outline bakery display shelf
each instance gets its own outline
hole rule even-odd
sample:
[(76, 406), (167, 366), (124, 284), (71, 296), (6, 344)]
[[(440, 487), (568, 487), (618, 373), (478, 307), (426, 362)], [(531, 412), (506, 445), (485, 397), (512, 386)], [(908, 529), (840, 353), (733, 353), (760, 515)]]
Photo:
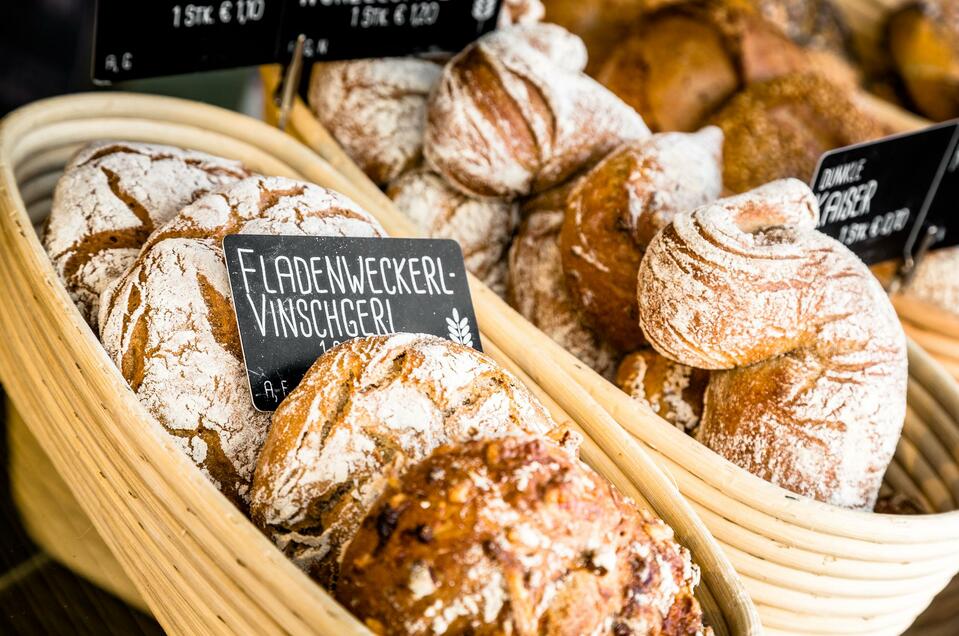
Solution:
[[(63, 481), (46, 481), (43, 496), (32, 496), (37, 482), (17, 481), (26, 520), (42, 547), (83, 573), (95, 559), (106, 586), (129, 598), (139, 597), (170, 633), (293, 633), (346, 634), (367, 632), (350, 614), (290, 562), (224, 498), (141, 407), (60, 284), (34, 231), (48, 211), (56, 178), (73, 151), (86, 141), (107, 138), (178, 145), (244, 161), (251, 169), (270, 174), (306, 179), (346, 194), (373, 213), (392, 235), (414, 235), (411, 226), (380, 193), (342, 175), (308, 148), (262, 122), (218, 108), (177, 99), (112, 93), (63, 97), (38, 102), (10, 114), (0, 125), (0, 297), (0, 325), (7, 333), (0, 348), (0, 378), (17, 411), (12, 417), (30, 432)], [(726, 556), (673, 484), (635, 440), (613, 422), (608, 414), (560, 368), (538, 370), (517, 358), (542, 345), (542, 334), (519, 344), (508, 336), (517, 317), (472, 278), (471, 285), (486, 352), (519, 375), (550, 409), (555, 418), (584, 433), (583, 457), (628, 495), (645, 504), (669, 524), (703, 570), (703, 583), (697, 591), (709, 622), (719, 634), (749, 634), (761, 632), (757, 612)], [(55, 547), (58, 537), (39, 528), (43, 520), (71, 512), (86, 515), (96, 532), (72, 537), (77, 543), (88, 537), (92, 545)], [(100, 541), (116, 559), (127, 579), (108, 565)], [(37, 453), (19, 436), (15, 452)], [(83, 520), (73, 519), (64, 529), (87, 527)], [(570, 387), (559, 399), (554, 387), (558, 384)], [(536, 374), (549, 385), (541, 387), (529, 379)]]
[[(569, 387), (551, 377), (553, 369), (562, 369), (601, 404), (628, 434), (641, 442), (670, 474), (717, 539), (744, 579), (768, 634), (897, 634), (903, 632), (959, 570), (959, 420), (959, 387), (939, 364), (912, 341), (909, 345), (910, 376), (907, 421), (896, 456), (887, 473), (887, 485), (922, 502), (929, 514), (911, 515), (872, 514), (846, 510), (794, 495), (739, 468), (656, 416), (543, 335), (486, 288), (476, 294), (483, 303), (496, 304), (501, 310), (479, 317), (480, 324), (515, 361), (564, 408), (573, 408)], [(299, 98), (291, 110), (288, 132), (308, 145), (387, 209), (393, 206), (347, 156)], [(276, 67), (262, 68), (265, 95), (271, 95), (280, 79)], [(899, 126), (915, 118), (864, 95), (878, 112), (894, 112)], [(274, 104), (267, 102), (267, 119), (276, 118)]]

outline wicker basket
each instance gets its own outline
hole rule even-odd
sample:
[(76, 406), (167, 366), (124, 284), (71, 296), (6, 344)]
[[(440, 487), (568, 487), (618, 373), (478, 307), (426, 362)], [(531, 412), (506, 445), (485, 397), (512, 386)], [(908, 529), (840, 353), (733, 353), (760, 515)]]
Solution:
[[(589, 369), (518, 316), (505, 307), (480, 325), (563, 407), (567, 407), (568, 386), (552, 372), (562, 370), (579, 382), (627, 431), (651, 449), (656, 460), (670, 472), (744, 578), (769, 634), (898, 634), (905, 630), (959, 570), (959, 471), (959, 388), (938, 364), (911, 342), (909, 349), (910, 374), (909, 409), (904, 435), (886, 478), (890, 486), (923, 502), (931, 514), (904, 516), (852, 512), (802, 498), (755, 477), (686, 436)], [(372, 196), (379, 191), (347, 157), (299, 99), (291, 112), (289, 130)], [(267, 96), (272, 94), (278, 80), (278, 70), (266, 66), (262, 72)], [(504, 305), (487, 290), (482, 291), (485, 300)], [(267, 103), (267, 119), (275, 116), (271, 103)]]
[[(391, 234), (411, 234), (407, 221), (381, 203), (382, 196), (354, 186), (307, 148), (265, 124), (228, 111), (181, 100), (114, 93), (65, 97), (39, 102), (9, 115), (0, 125), (0, 298), (0, 325), (7, 336), (0, 341), (0, 378), (20, 415), (147, 606), (167, 630), (174, 633), (303, 633), (338, 634), (366, 633), (364, 627), (284, 557), (276, 548), (224, 499), (144, 411), (67, 296), (32, 228), (49, 211), (51, 191), (66, 160), (80, 144), (99, 138), (118, 138), (180, 145), (235, 158), (264, 173), (304, 178), (343, 192), (374, 213)], [(627, 494), (644, 503), (670, 524), (704, 570), (699, 593), (709, 621), (720, 634), (759, 633), (758, 617), (737, 575), (700, 520), (638, 443), (625, 434), (585, 391), (576, 386), (565, 406), (556, 404), (500, 351), (499, 342), (481, 326), (486, 352), (517, 371), (559, 420), (586, 433), (582, 456)], [(42, 504), (20, 489), (29, 524), (47, 548), (41, 519), (70, 509), (51, 500), (42, 514), (29, 504)], [(485, 300), (484, 287), (471, 280), (478, 318), (497, 324), (515, 320)], [(124, 583), (113, 578), (115, 590)]]

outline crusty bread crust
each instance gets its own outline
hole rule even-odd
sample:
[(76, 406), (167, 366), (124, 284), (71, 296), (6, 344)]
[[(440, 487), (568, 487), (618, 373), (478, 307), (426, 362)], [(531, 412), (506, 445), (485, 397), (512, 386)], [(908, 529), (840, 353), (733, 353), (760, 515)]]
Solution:
[(221, 244), (224, 235), (238, 233), (380, 236), (385, 234), (377, 222), (346, 198), (314, 185), (282, 178), (252, 177), (202, 197), (152, 235), (131, 268), (103, 293), (100, 322), (103, 345), (145, 408), (231, 501), (245, 511), (257, 455), (269, 428), (270, 415), (256, 411), (251, 400)]
[(335, 584), (344, 550), (389, 479), (430, 454), (438, 445), (519, 433), (544, 435), (555, 426), (545, 410), (516, 379), (476, 350), (423, 334), (399, 334), (391, 336), (356, 338), (333, 349), (317, 360), (298, 386), (277, 409), (255, 473), (251, 512), (254, 520), (290, 558), (326, 586)]
[(141, 246), (151, 232), (174, 216), (180, 209), (208, 191), (246, 177), (250, 174), (240, 163), (189, 150), (165, 146), (119, 141), (101, 141), (89, 144), (80, 150), (68, 164), (55, 189), (53, 205), (44, 236), (44, 245), (69, 294), (88, 323), (96, 330), (100, 295), (105, 287), (123, 273), (133, 262)]

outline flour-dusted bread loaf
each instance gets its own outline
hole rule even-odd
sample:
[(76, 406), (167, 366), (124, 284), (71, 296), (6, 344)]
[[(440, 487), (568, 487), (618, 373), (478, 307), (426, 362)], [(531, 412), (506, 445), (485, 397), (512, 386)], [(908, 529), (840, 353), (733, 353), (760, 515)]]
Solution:
[(272, 427), (257, 465), (252, 498), (252, 518), (292, 560), (326, 586), (335, 584), (345, 548), (389, 480), (442, 445), (518, 433), (543, 435), (555, 428), (549, 415), (518, 381), (479, 351), (424, 334), (399, 334), (391, 336), (358, 338), (334, 348), (319, 358), (297, 387), (275, 411)]
[(309, 102), (312, 110), (346, 152), (376, 184), (385, 185), (416, 164), (421, 158), (428, 95), (440, 77), (442, 67), (433, 61), (410, 57), (398, 58), (376, 58), (318, 63), (313, 68), (309, 92)]
[(699, 437), (704, 444), (750, 472), (790, 491), (839, 506), (871, 511), (900, 436), (906, 410), (907, 360), (905, 335), (885, 291), (863, 262), (843, 244), (817, 231), (818, 209), (816, 197), (804, 183), (793, 179), (774, 182), (744, 194), (721, 200), (674, 219), (649, 245), (640, 268), (638, 291), (640, 321), (645, 335), (655, 349), (676, 362), (711, 371)]
[(469, 194), (486, 197), (515, 198), (548, 189), (597, 160), (623, 142), (648, 137), (648, 129), (635, 111), (568, 62), (574, 56), (564, 52), (583, 49), (580, 40), (554, 24), (518, 25), (486, 35), (457, 55), (446, 67), (429, 103), (424, 151), (427, 162), (453, 186)]
[(570, 297), (563, 273), (558, 239), (564, 216), (563, 203), (559, 202), (558, 209), (539, 209), (530, 213), (521, 226), (520, 230), (509, 251), (509, 285), (508, 302), (519, 312), (547, 335), (598, 373), (608, 378), (612, 377), (620, 356), (618, 351), (587, 325), (580, 310)]
[(568, 197), (560, 242), (562, 264), (571, 298), (583, 312), (591, 326), (607, 340), (625, 352), (642, 347), (643, 339), (638, 320), (636, 297), (637, 275), (644, 250), (654, 235), (674, 218), (718, 197), (722, 188), (722, 133), (718, 128), (709, 127), (695, 133), (659, 133), (645, 140), (623, 145), (604, 159), (577, 183)]
[(67, 165), (55, 189), (54, 199), (43, 240), (45, 248), (72, 299), (91, 327), (96, 329), (100, 295), (107, 285), (121, 275), (134, 260), (148, 235), (199, 196), (224, 184), (248, 177), (250, 173), (239, 163), (194, 151), (165, 146), (119, 141), (102, 141), (89, 144), (80, 150)]
[(709, 378), (709, 372), (684, 365), (662, 356), (650, 347), (630, 354), (623, 359), (616, 373), (616, 384), (631, 397), (648, 406), (658, 415), (687, 434), (694, 435), (698, 433), (703, 410), (704, 394)]
[(270, 415), (254, 410), (242, 356), (228, 278), (221, 247), (222, 237), (233, 233), (383, 236), (380, 225), (348, 199), (318, 186), (282, 178), (253, 177), (200, 198), (153, 235), (130, 269), (104, 292), (100, 318), (101, 341), (144, 407), (228, 498), (245, 511), (257, 455), (269, 428)]
[(427, 168), (422, 167), (405, 174), (391, 184), (387, 193), (401, 211), (411, 218), (429, 237), (455, 239), (461, 246), (467, 269), (499, 295), (505, 295), (507, 269), (505, 256), (518, 223), (518, 203), (493, 199), (480, 199), (466, 195), (448, 185), (441, 176)]
[(544, 440), (514, 437), (441, 447), (388, 487), (366, 517), (346, 554), (337, 598), (377, 634), (422, 636), (445, 634), (658, 635), (690, 636), (707, 633), (693, 590), (700, 576), (687, 551), (676, 543), (671, 529), (621, 496), (611, 485), (559, 447)]

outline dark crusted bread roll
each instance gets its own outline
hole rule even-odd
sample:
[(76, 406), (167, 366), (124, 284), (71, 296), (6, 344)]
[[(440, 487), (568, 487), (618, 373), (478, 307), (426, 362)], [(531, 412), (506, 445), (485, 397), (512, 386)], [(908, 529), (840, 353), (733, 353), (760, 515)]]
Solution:
[(636, 350), (644, 343), (639, 326), (636, 299), (636, 279), (643, 253), (650, 240), (678, 214), (685, 213), (718, 197), (722, 188), (721, 156), (722, 136), (720, 129), (709, 127), (695, 133), (659, 133), (646, 140), (624, 145), (608, 156), (578, 182), (567, 199), (566, 212), (560, 238), (560, 250), (570, 296), (585, 314), (590, 325), (607, 340), (624, 351)]
[(250, 173), (239, 163), (194, 151), (165, 146), (119, 141), (104, 141), (88, 144), (71, 159), (57, 184), (43, 242), (56, 270), (84, 318), (96, 331), (100, 294), (131, 265), (149, 234), (201, 195), (222, 185), (248, 177)]
[(290, 558), (326, 586), (335, 584), (344, 550), (389, 479), (431, 453), (438, 445), (519, 433), (544, 435), (554, 428), (553, 421), (536, 399), (511, 375), (476, 350), (431, 336), (419, 334), (398, 334), (393, 336), (358, 338), (334, 348), (318, 359), (297, 387), (274, 412), (273, 423), (256, 468), (251, 509), (253, 518)]
[(583, 635), (704, 634), (701, 611), (692, 593), (699, 576), (686, 551), (674, 541), (672, 530), (622, 497), (611, 485), (559, 447), (542, 439), (509, 437), (440, 448), (397, 481), (392, 481), (365, 519), (347, 552), (336, 597), (377, 634), (402, 635), (464, 634)]

